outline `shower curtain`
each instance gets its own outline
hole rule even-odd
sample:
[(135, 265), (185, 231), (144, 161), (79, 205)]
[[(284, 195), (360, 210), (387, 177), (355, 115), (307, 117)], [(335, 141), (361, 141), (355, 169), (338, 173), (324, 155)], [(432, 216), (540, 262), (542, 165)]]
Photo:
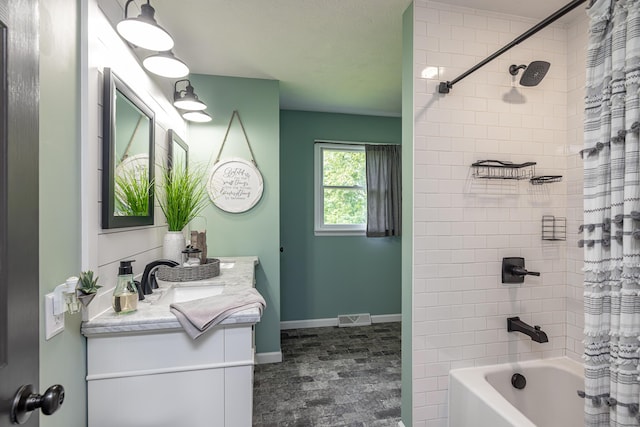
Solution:
[(638, 411), (640, 392), (638, 377), (638, 356), (640, 329), (640, 165), (639, 151), (640, 109), (638, 93), (640, 85), (640, 0), (598, 0), (591, 3), (587, 11), (590, 19), (585, 107), (584, 148), (581, 152), (584, 162), (584, 223), (580, 228), (583, 234), (580, 244), (584, 246), (585, 376), (585, 391), (580, 393), (585, 399), (585, 426), (638, 426), (640, 418)]

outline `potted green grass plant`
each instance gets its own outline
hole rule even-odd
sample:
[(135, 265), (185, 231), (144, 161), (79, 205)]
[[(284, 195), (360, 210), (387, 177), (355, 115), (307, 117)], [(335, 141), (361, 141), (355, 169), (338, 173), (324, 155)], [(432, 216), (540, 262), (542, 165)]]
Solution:
[(183, 230), (191, 220), (198, 216), (207, 205), (208, 195), (204, 183), (204, 171), (200, 168), (176, 166), (172, 169), (163, 168), (162, 175), (163, 181), (161, 186), (156, 186), (158, 202), (166, 218), (169, 232), (165, 235), (163, 249), (163, 257), (181, 263), (181, 253), (186, 244)]
[(102, 286), (97, 284), (99, 277), (94, 277), (94, 272), (90, 270), (80, 273), (78, 283), (76, 287), (76, 295), (81, 304), (86, 308), (96, 295), (98, 291)]

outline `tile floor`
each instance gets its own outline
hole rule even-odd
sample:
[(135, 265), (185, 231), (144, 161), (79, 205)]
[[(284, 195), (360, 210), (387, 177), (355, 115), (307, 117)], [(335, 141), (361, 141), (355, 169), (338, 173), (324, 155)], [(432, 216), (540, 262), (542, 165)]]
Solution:
[(382, 426), (395, 427), (400, 420), (401, 375), (400, 343), (401, 323), (395, 322), (356, 327), (342, 328), (333, 327), (287, 330), (281, 332), (281, 343), (284, 362), (276, 364), (256, 365), (254, 378), (253, 427), (297, 426), (302, 427), (331, 426), (366, 427)]

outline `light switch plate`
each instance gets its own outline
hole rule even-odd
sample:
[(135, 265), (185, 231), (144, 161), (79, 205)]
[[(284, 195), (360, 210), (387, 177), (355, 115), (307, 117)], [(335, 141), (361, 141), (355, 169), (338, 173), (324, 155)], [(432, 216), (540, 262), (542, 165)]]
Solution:
[(64, 330), (65, 320), (65, 314), (63, 313), (59, 315), (54, 315), (54, 293), (50, 293), (45, 296), (45, 337), (47, 341)]

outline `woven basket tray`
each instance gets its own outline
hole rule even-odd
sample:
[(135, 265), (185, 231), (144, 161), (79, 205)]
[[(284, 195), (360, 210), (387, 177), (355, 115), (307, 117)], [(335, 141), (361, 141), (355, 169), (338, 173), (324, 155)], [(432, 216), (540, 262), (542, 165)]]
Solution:
[(157, 279), (165, 281), (178, 282), (202, 280), (214, 277), (220, 274), (220, 259), (207, 258), (207, 263), (197, 266), (184, 267), (180, 266), (172, 267), (164, 266), (160, 266), (157, 271), (156, 274)]

